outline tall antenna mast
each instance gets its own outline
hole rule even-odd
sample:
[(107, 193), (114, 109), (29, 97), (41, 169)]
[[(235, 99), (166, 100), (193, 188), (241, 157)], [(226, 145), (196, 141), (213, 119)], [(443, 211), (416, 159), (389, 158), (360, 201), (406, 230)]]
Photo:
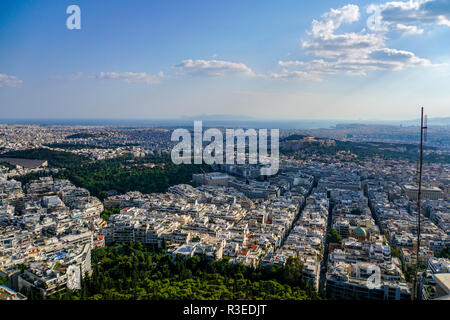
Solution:
[(419, 164), (418, 189), (417, 202), (418, 206), (417, 219), (417, 243), (416, 262), (414, 278), (413, 289), (413, 299), (419, 300), (419, 286), (417, 274), (419, 270), (419, 263), (420, 245), (421, 223), (421, 202), (422, 180), (423, 153), (423, 145), (424, 139), (426, 142), (427, 130), (427, 115), (424, 119), (424, 109), (425, 108), (421, 107), (421, 122), (420, 149)]

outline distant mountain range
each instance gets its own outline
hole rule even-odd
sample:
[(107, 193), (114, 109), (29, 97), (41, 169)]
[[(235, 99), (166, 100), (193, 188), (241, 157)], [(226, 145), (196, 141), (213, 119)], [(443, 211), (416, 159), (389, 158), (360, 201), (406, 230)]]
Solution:
[(219, 114), (205, 114), (201, 115), (191, 116), (186, 116), (180, 117), (180, 120), (195, 121), (193, 120), (212, 121), (258, 121), (258, 119), (254, 117), (243, 115), (239, 115)]
[[(210, 114), (208, 115), (201, 115), (185, 117), (181, 117), (180, 120), (189, 121), (200, 120), (204, 121), (225, 122), (231, 121), (242, 122), (267, 123), (275, 123), (280, 124), (284, 127), (289, 124), (303, 125), (307, 127), (314, 127), (318, 126), (327, 127), (338, 124), (357, 124), (380, 125), (390, 125), (415, 126), (420, 124), (420, 119), (408, 120), (332, 120), (328, 119), (324, 120), (285, 120), (279, 119), (269, 120), (243, 115), (218, 115)], [(428, 118), (428, 125), (450, 126), (450, 117), (436, 117), (434, 118)]]
[[(412, 120), (332, 120), (328, 119), (322, 120), (298, 120), (262, 119), (245, 115), (226, 115), (202, 114), (204, 115), (187, 116), (176, 118), (168, 119), (0, 119), (0, 123), (13, 124), (29, 124), (52, 125), (92, 125), (99, 126), (103, 125), (118, 126), (159, 126), (163, 127), (192, 126), (194, 120), (202, 120), (205, 127), (240, 127), (294, 129), (308, 129), (331, 128), (337, 125), (368, 125), (419, 126), (420, 119)], [(438, 118), (428, 118), (428, 124), (434, 126), (450, 126), (450, 117), (442, 117)]]
[[(428, 118), (427, 123), (428, 121), (428, 125), (432, 125), (437, 126), (437, 125), (448, 126), (450, 125), (450, 117), (441, 117), (439, 118)], [(400, 124), (405, 125), (419, 125), (420, 123), (420, 119), (416, 119), (418, 120), (413, 120), (401, 121)]]

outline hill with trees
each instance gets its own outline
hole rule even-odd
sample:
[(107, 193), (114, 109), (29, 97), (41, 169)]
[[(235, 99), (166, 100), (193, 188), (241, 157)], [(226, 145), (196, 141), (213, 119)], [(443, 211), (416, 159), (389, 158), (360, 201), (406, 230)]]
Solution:
[(92, 276), (84, 279), (80, 290), (72, 291), (67, 289), (49, 297), (49, 299), (118, 300), (159, 300), (163, 299), (180, 300), (195, 300), (264, 299), (268, 300), (283, 299), (304, 300), (321, 298), (301, 276), (301, 266), (299, 260), (290, 258), (285, 267), (275, 266), (268, 268), (259, 267), (255, 270), (240, 263), (231, 265), (227, 260), (209, 261), (205, 257), (195, 256), (187, 259), (180, 256), (173, 258), (163, 252), (151, 248), (147, 248), (139, 243), (129, 243), (94, 249), (92, 253), (92, 261), (93, 271)]
[[(130, 191), (139, 191), (143, 193), (164, 192), (172, 185), (187, 183), (191, 183), (192, 174), (212, 171), (211, 167), (207, 165), (196, 165), (192, 164), (174, 165), (169, 154), (154, 155), (138, 158), (127, 156), (112, 159), (97, 161), (92, 161), (86, 157), (67, 152), (56, 151), (43, 148), (17, 151), (5, 154), (4, 156), (31, 159), (48, 160), (49, 167), (65, 169), (51, 175), (57, 179), (70, 179), (76, 186), (88, 189), (94, 195), (102, 199), (106, 197), (109, 190), (114, 190), (121, 194)], [(49, 173), (32, 173), (16, 179), (25, 184)], [(152, 167), (145, 166), (146, 163), (156, 164)]]

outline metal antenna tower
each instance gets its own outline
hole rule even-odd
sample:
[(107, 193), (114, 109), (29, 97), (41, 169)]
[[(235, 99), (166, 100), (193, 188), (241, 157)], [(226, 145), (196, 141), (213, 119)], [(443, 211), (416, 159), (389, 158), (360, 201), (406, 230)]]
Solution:
[(417, 218), (417, 242), (416, 261), (413, 288), (413, 299), (419, 300), (419, 286), (417, 274), (419, 270), (419, 263), (420, 245), (421, 223), (421, 202), (422, 180), (423, 153), (423, 142), (426, 141), (427, 133), (427, 116), (424, 117), (424, 109), (425, 108), (421, 107), (421, 124), (420, 147), (419, 166), (418, 171), (419, 169), (418, 176), (418, 186), (417, 203), (418, 207)]

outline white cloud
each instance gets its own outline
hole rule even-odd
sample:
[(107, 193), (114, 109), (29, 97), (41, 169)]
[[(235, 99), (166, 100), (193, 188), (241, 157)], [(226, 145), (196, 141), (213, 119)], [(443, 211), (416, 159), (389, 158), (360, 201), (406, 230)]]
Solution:
[(303, 71), (299, 71), (293, 70), (295, 71), (290, 71), (286, 69), (283, 69), (282, 72), (278, 73), (272, 73), (270, 74), (270, 78), (277, 80), (289, 80), (294, 79), (307, 80), (318, 81), (321, 79), (320, 78), (312, 73), (310, 73)]
[(403, 34), (410, 35), (418, 34), (422, 34), (424, 31), (424, 29), (422, 29), (416, 26), (410, 26), (402, 24), (396, 24), (395, 30)]
[(379, 5), (372, 5), (370, 9), (379, 12), (380, 18), (380, 23), (384, 24), (385, 26), (393, 28), (393, 30), (399, 30), (399, 27), (408, 33), (416, 29), (411, 29), (411, 27), (421, 30), (423, 29), (418, 26), (431, 25), (441, 25), (450, 26), (450, 0), (412, 0), (408, 1), (395, 1), (389, 2)]
[(384, 43), (384, 39), (382, 35), (378, 33), (362, 33), (364, 32), (356, 33), (352, 32), (350, 33), (321, 35), (312, 39), (311, 41), (303, 41), (301, 47), (305, 50), (313, 53), (317, 56), (328, 58), (337, 58), (362, 56), (383, 45)]
[(285, 67), (289, 67), (304, 66), (306, 63), (303, 61), (281, 61), (281, 59), (278, 63), (280, 66)]
[(363, 58), (354, 59), (350, 58), (340, 59), (328, 61), (322, 59), (309, 61), (280, 61), (279, 64), (286, 67), (298, 67), (297, 71), (305, 73), (302, 78), (313, 78), (318, 79), (325, 75), (344, 74), (356, 76), (365, 76), (369, 71), (384, 70), (399, 70), (413, 66), (431, 66), (430, 60), (420, 58), (411, 52), (385, 48), (375, 50)]
[(384, 43), (384, 39), (381, 34), (367, 33), (363, 31), (357, 33), (355, 32), (337, 34), (335, 33), (343, 23), (352, 23), (358, 21), (360, 18), (359, 6), (350, 4), (338, 9), (330, 9), (330, 11), (322, 15), (320, 20), (313, 20), (311, 30), (308, 34), (312, 35), (312, 39), (301, 42), (301, 48), (306, 51), (312, 53), (317, 56), (329, 58), (355, 57), (370, 52), (373, 48), (377, 48)]
[(120, 73), (116, 72), (101, 72), (94, 77), (101, 79), (114, 79), (121, 80), (127, 83), (131, 83), (154, 84), (159, 83), (161, 78), (164, 76), (162, 72), (160, 72), (156, 75), (150, 74), (143, 72), (138, 73), (130, 72), (124, 72)]
[(254, 72), (247, 66), (242, 63), (238, 63), (220, 60), (193, 60), (189, 59), (183, 61), (179, 64), (175, 66), (183, 72), (190, 75), (197, 76), (208, 76), (213, 77), (231, 75), (242, 75), (251, 77), (255, 76)]
[(330, 9), (330, 11), (322, 15), (321, 20), (313, 20), (312, 25), (312, 33), (316, 36), (333, 34), (332, 33), (340, 27), (342, 23), (351, 23), (359, 20), (360, 13), (359, 12), (359, 6), (350, 4), (338, 9)]
[(0, 73), (0, 87), (19, 87), (22, 85), (23, 81), (19, 79), (15, 76), (4, 74)]
[[(418, 57), (412, 52), (388, 48), (386, 47), (387, 29), (381, 27), (374, 32), (363, 30), (356, 32), (338, 33), (340, 26), (345, 23), (352, 23), (358, 21), (360, 17), (358, 5), (348, 5), (338, 9), (333, 9), (321, 16), (321, 20), (313, 20), (311, 31), (306, 33), (311, 36), (308, 40), (302, 41), (301, 48), (306, 52), (314, 55), (315, 59), (307, 61), (298, 60), (286, 61), (279, 61), (279, 66), (283, 68), (281, 73), (277, 73), (270, 75), (274, 79), (321, 79), (324, 75), (343, 74), (358, 76), (367, 75), (368, 72), (378, 70), (400, 70), (407, 67), (432, 65), (429, 60)], [(419, 34), (424, 31), (416, 26), (396, 23), (396, 31), (406, 34)], [(373, 12), (372, 6), (368, 12)], [(375, 19), (375, 23), (380, 20)]]
[(418, 58), (414, 53), (402, 50), (384, 48), (380, 49), (374, 51), (370, 53), (369, 58), (375, 60), (373, 61), (378, 61), (397, 64), (401, 65), (400, 67), (407, 65), (421, 65), (426, 66), (431, 65), (430, 61), (426, 59)]

